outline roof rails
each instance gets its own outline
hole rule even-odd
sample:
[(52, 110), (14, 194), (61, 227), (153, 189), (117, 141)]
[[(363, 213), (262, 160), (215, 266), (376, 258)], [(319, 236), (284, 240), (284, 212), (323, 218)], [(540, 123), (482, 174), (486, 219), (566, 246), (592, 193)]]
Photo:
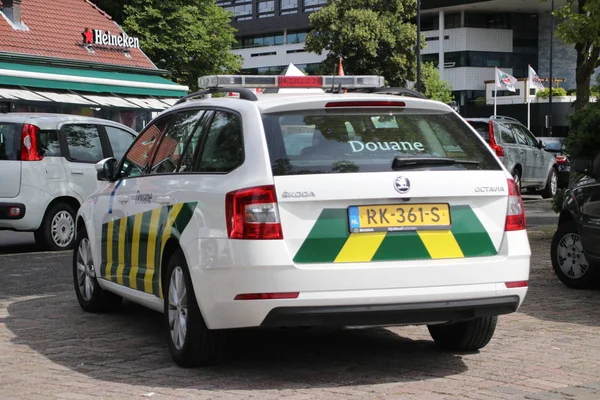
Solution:
[(412, 97), (424, 99), (429, 99), (425, 95), (418, 91), (406, 88), (386, 87), (380, 87), (378, 88), (361, 88), (352, 90), (352, 89), (347, 90), (350, 92), (371, 93), (386, 94)]
[(196, 92), (185, 96), (179, 99), (174, 105), (180, 104), (192, 99), (199, 97), (217, 93), (235, 93), (239, 94), (241, 99), (252, 101), (257, 101), (258, 99), (255, 93), (249, 89), (245, 88), (237, 87), (234, 88), (230, 87), (215, 87), (213, 88), (209, 88), (202, 91)]
[(509, 121), (516, 122), (520, 123), (517, 119), (510, 117), (495, 115), (489, 118), (499, 120), (504, 120)]

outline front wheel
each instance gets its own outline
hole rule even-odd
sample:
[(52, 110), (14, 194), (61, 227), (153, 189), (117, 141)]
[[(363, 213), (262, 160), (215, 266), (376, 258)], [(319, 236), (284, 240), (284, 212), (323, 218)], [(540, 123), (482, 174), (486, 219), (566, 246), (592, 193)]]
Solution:
[(557, 193), (558, 185), (558, 176), (556, 171), (553, 167), (550, 171), (547, 179), (545, 188), (541, 192), (541, 196), (545, 199), (553, 197)]
[(82, 229), (78, 234), (75, 249), (73, 255), (73, 279), (76, 295), (81, 308), (88, 312), (101, 312), (114, 310), (119, 307), (122, 301), (121, 297), (106, 291), (100, 287), (97, 281), (95, 269), (90, 242), (86, 232)]
[(208, 329), (201, 314), (195, 295), (186, 261), (182, 251), (178, 250), (170, 258), (164, 284), (164, 321), (167, 333), (168, 346), (173, 359), (178, 366), (185, 367), (190, 367), (212, 365), (216, 364), (220, 355), (220, 343), (217, 333)]
[(481, 317), (465, 321), (461, 321), (447, 324), (429, 325), (428, 328), (430, 334), (437, 345), (444, 350), (457, 351), (476, 351), (486, 346), (494, 335), (498, 316), (492, 316), (490, 317)]
[(562, 283), (572, 288), (581, 289), (587, 289), (596, 287), (600, 282), (600, 265), (592, 264), (588, 261), (584, 253), (580, 235), (575, 222), (571, 220), (560, 224), (552, 239), (551, 246), (551, 259), (554, 271)]

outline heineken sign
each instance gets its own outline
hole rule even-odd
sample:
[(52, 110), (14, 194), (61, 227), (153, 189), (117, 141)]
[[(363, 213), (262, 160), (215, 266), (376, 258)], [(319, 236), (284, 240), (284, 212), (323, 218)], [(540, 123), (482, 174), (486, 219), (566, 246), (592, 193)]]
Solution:
[(140, 47), (138, 38), (131, 37), (123, 32), (117, 35), (111, 34), (111, 31), (102, 31), (104, 30), (86, 28), (82, 34), (83, 38), (83, 43), (85, 46), (92, 45), (99, 45), (116, 47), (127, 48), (138, 48)]

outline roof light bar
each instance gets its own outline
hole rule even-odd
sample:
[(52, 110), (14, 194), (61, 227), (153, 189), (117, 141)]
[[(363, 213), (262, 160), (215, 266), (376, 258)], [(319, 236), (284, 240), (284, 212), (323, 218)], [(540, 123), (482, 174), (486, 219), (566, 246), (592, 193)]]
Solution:
[(349, 76), (294, 76), (272, 75), (212, 75), (198, 78), (199, 88), (237, 87), (254, 88), (327, 88), (340, 86), (347, 89), (356, 88), (375, 88), (384, 87), (384, 77), (373, 75)]

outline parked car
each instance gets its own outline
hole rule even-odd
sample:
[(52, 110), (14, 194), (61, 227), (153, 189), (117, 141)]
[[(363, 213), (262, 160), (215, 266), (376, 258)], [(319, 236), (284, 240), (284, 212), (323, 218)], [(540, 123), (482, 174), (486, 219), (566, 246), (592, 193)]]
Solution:
[[(125, 299), (162, 312), (169, 351), (177, 364), (186, 367), (217, 362), (222, 330), (253, 327), (360, 326), (407, 324), (427, 325), (433, 339), (443, 350), (470, 351), (483, 348), (492, 338), (498, 316), (516, 311), (527, 293), (530, 257), (523, 202), (514, 180), (476, 132), (448, 106), (431, 100), (376, 93), (325, 93), (303, 96), (280, 93), (255, 95), (247, 88), (256, 88), (256, 82), (245, 84), (243, 75), (200, 77), (199, 86), (207, 89), (183, 99), (148, 124), (120, 162), (109, 157), (96, 165), (102, 185), (78, 211), (76, 248), (73, 253), (73, 286), (81, 308), (92, 313), (114, 309)], [(289, 87), (332, 87), (325, 76), (261, 76), (262, 81)], [(346, 76), (343, 89), (375, 81), (382, 85), (383, 77)], [(197, 99), (209, 93), (240, 92), (240, 98)]]
[(48, 250), (63, 250), (72, 248), (75, 235), (75, 217), (78, 209), (83, 202), (97, 187), (95, 163), (107, 157), (121, 158), (136, 136), (135, 131), (121, 124), (106, 120), (73, 115), (22, 113), (0, 114), (0, 230), (28, 231), (34, 233), (36, 242), (40, 248)]
[(575, 288), (591, 288), (600, 284), (600, 231), (600, 154), (593, 160), (574, 160), (572, 168), (575, 173), (575, 178), (571, 188), (566, 190), (557, 230), (551, 242), (551, 259), (554, 270), (559, 279), (567, 286)]
[(564, 142), (564, 137), (538, 137), (543, 142), (545, 150), (555, 156), (556, 163), (558, 167), (558, 188), (565, 188), (568, 186), (570, 170), (570, 163), (565, 151)]
[(494, 151), (511, 174), (521, 189), (538, 192), (545, 198), (553, 197), (558, 187), (558, 165), (555, 157), (544, 150), (542, 142), (537, 138), (523, 125), (515, 119), (501, 116), (494, 116), (487, 118), (465, 118), (483, 138)]

